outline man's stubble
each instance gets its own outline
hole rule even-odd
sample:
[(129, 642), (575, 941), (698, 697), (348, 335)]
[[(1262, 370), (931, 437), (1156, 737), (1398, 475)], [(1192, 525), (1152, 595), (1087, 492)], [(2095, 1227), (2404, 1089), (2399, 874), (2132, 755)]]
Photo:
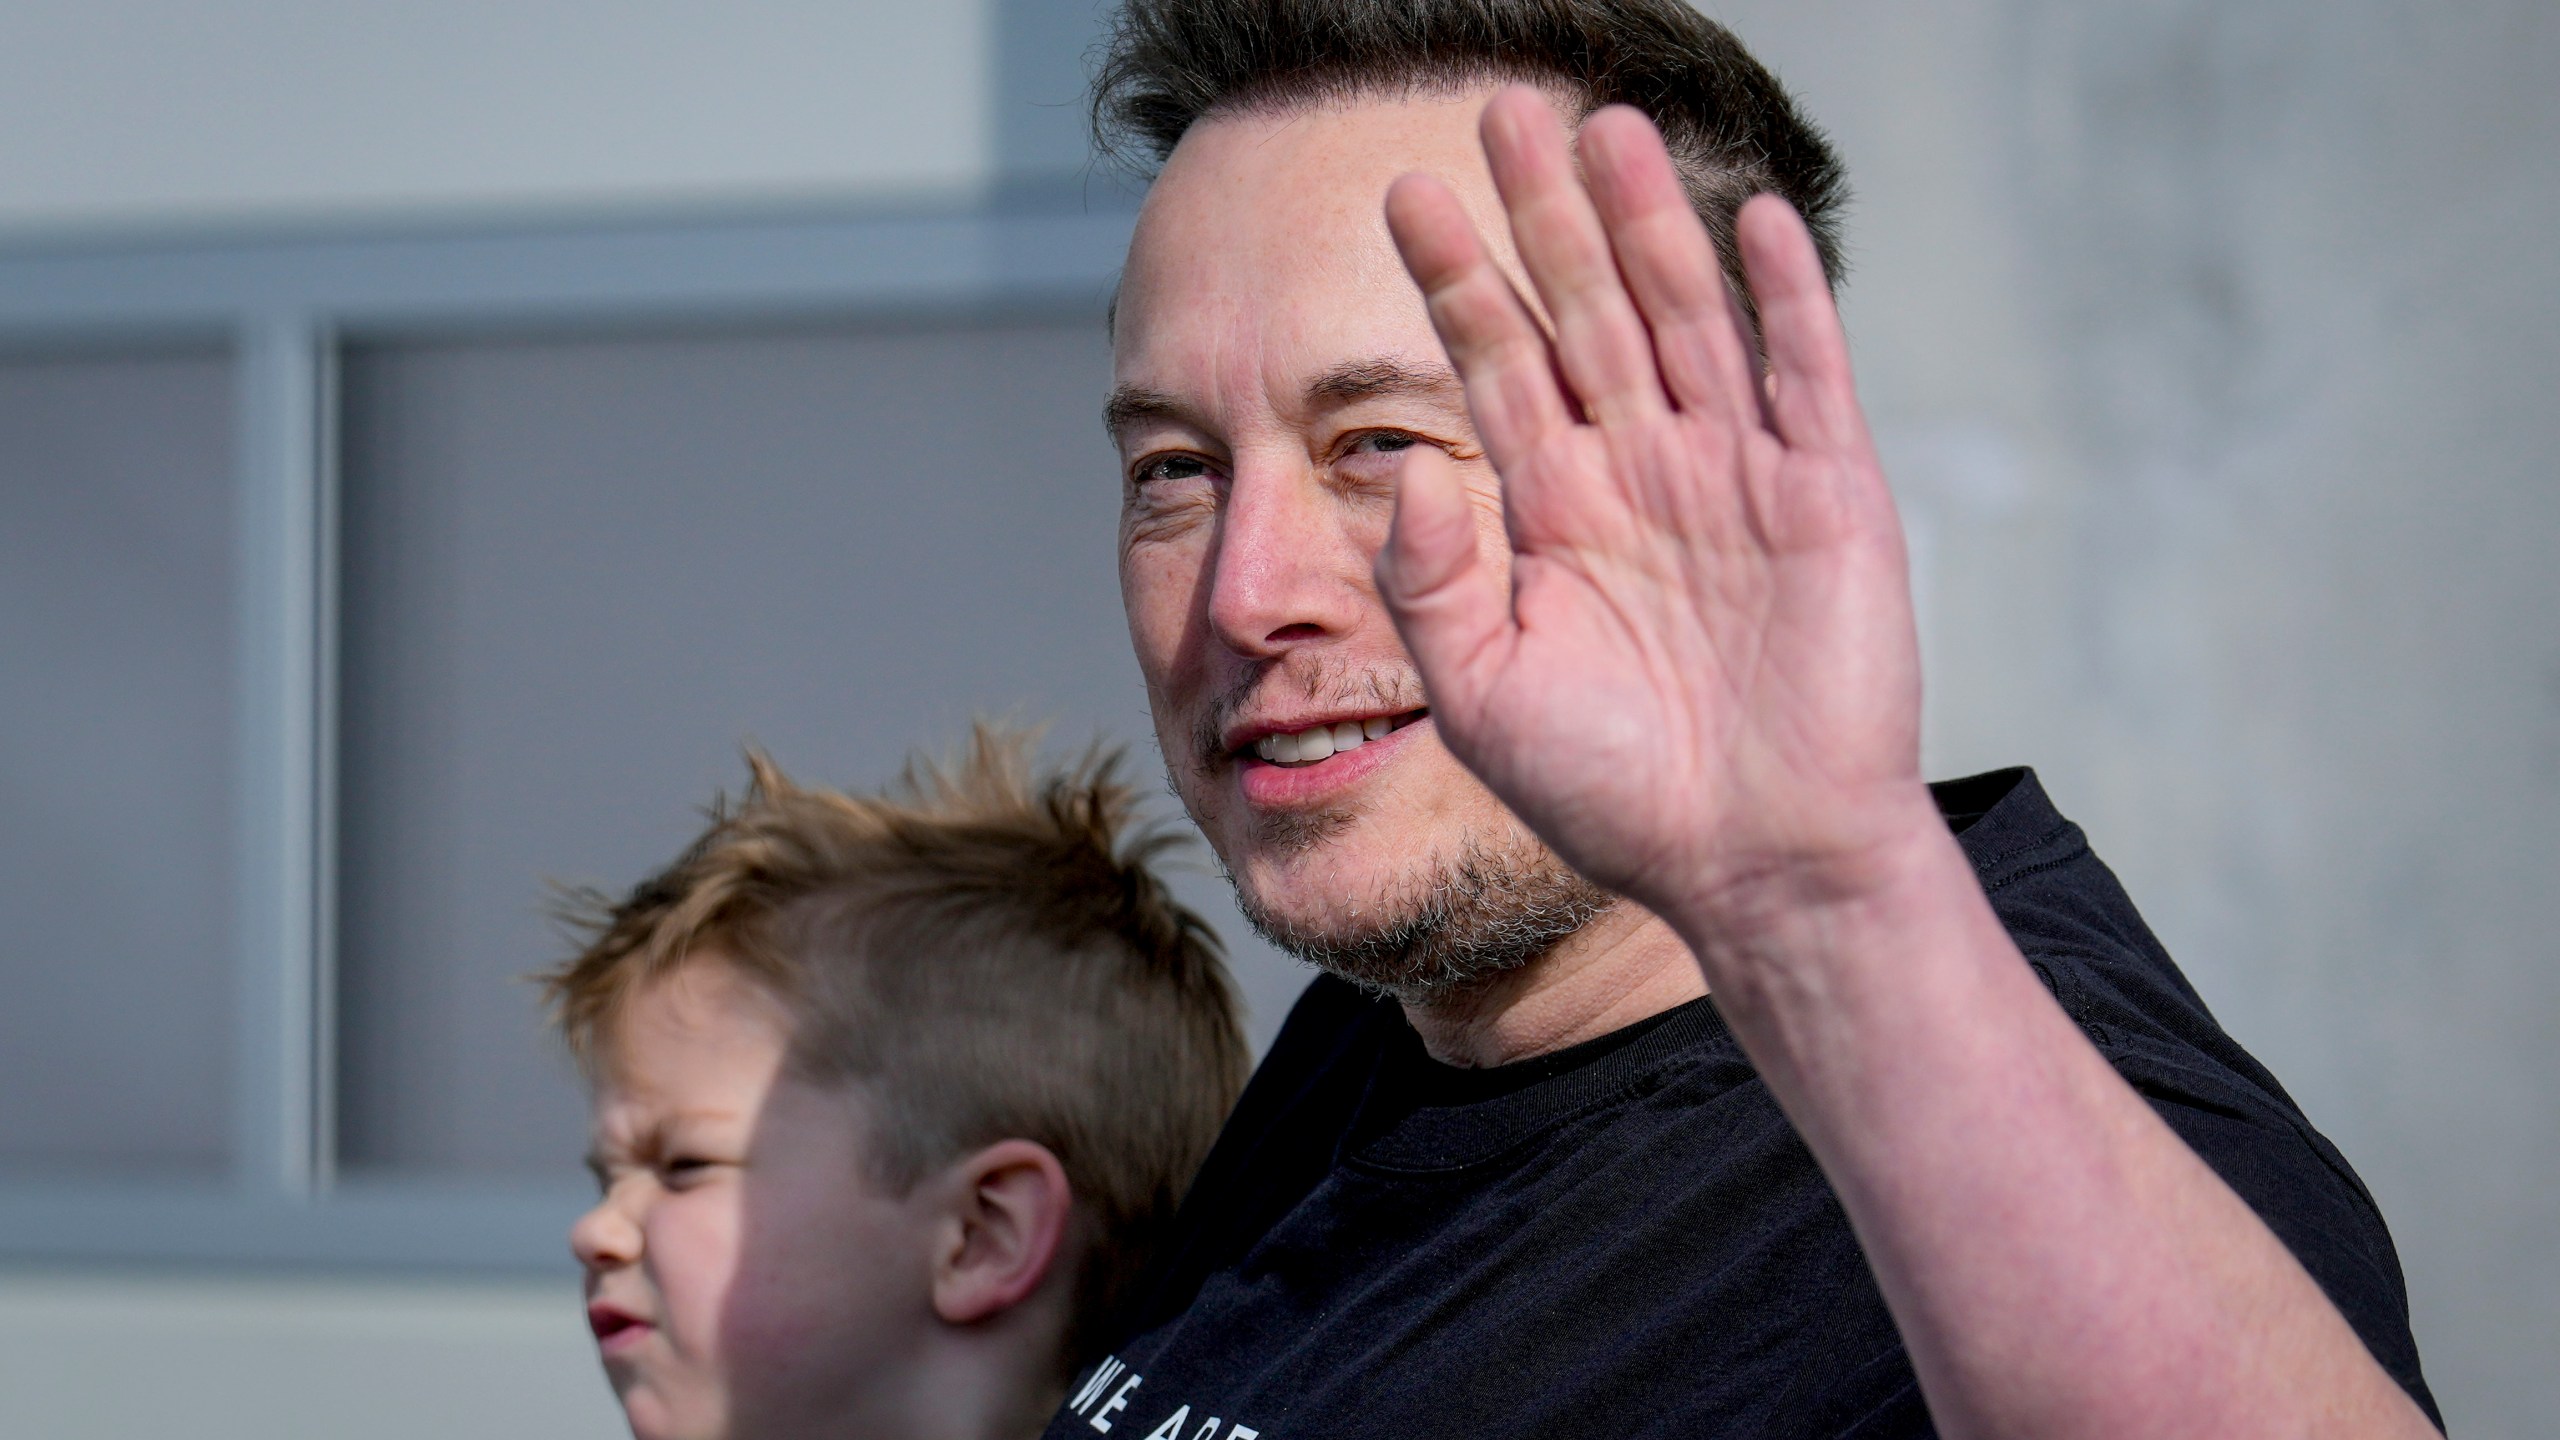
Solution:
[[(1533, 963), (1611, 908), (1616, 897), (1587, 881), (1515, 821), (1493, 833), (1463, 832), (1452, 850), (1421, 855), (1396, 874), (1381, 877), (1373, 895), (1329, 920), (1292, 916), (1258, 895), (1227, 866), (1241, 912), (1259, 935), (1286, 952), (1366, 990), (1414, 1005), (1452, 1001)], [(1349, 809), (1255, 815), (1250, 843), (1286, 854), (1305, 853), (1342, 838), (1360, 819)], [(1315, 671), (1303, 679), (1307, 695), (1397, 712), (1422, 706), (1420, 686), (1411, 676), (1331, 676)], [(1225, 758), (1220, 741), (1226, 721), (1250, 694), (1248, 686), (1212, 708), (1194, 729), (1191, 760), (1195, 777), (1213, 774)], [(1202, 819), (1200, 801), (1177, 779), (1174, 788), (1196, 820)]]

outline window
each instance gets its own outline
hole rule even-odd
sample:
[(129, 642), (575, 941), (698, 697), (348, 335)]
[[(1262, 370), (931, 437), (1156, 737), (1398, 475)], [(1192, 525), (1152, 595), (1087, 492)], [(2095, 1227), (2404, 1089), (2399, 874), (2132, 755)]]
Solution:
[(122, 348), (0, 358), (0, 675), (9, 676), (0, 764), (0, 992), (0, 1163), (9, 1173), (59, 1178), (219, 1178), (230, 1160), (231, 887), (234, 529), (228, 356), (217, 349)]
[[(809, 779), (870, 784), (980, 712), (1050, 719), (1068, 745), (1100, 733), (1143, 744), (1149, 728), (1113, 586), (1113, 467), (1096, 415), (1108, 363), (1099, 318), (1130, 219), (1125, 213), (997, 212), (326, 241), (0, 259), (0, 656), (12, 738), (0, 774), (12, 821), (0, 870), (0, 983), (0, 1256), (565, 1268), (564, 1226), (584, 1202), (580, 1096), (522, 977), (559, 954), (542, 914), (544, 877), (622, 887), (673, 855), (751, 740)], [(1227, 931), (1260, 1034), (1274, 1029), (1303, 973), (1249, 940), (1207, 866), (1179, 886)], [(136, 336), (227, 336), (189, 349)]]
[(941, 743), (976, 713), (1057, 717), (1065, 734), (1143, 735), (1146, 721), (1113, 587), (1114, 465), (1094, 415), (1109, 365), (1101, 328), (1081, 316), (1054, 321), (359, 346), (345, 356), (338, 1155), (343, 1172), (557, 1176), (583, 1142), (583, 1108), (519, 978), (561, 948), (540, 914), (539, 876), (624, 887), (671, 858), (698, 827), (700, 804), (744, 779), (737, 747), (750, 737), (807, 778), (875, 784), (918, 742)]

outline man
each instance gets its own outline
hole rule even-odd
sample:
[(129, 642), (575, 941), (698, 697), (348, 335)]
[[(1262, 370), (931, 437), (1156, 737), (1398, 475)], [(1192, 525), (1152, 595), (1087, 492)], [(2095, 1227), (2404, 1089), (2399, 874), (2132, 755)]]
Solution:
[(1105, 135), (1160, 163), (1122, 279), (1109, 421), (1125, 467), (1121, 571), (1133, 638), (1172, 777), (1265, 933), (1322, 966), (1185, 1202), (1178, 1259), (1048, 1432), (1194, 1440), (1367, 1435), (2432, 1434), (2395, 1255), (2363, 1187), (2264, 1070), (2221, 1033), (2079, 836), (2020, 771), (1930, 789), (1917, 774), (1918, 671), (1901, 537), (1864, 429), (1829, 288), (1839, 176), (1821, 140), (1731, 36), (1671, 0), (1134, 0), (1115, 33), (1096, 100)]

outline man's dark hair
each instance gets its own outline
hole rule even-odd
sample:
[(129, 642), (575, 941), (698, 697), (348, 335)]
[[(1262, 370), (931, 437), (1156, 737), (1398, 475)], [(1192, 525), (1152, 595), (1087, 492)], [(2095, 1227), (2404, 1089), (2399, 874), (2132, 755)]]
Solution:
[(1725, 28), (1677, 0), (1128, 0), (1112, 21), (1097, 67), (1091, 114), (1097, 147), (1104, 157), (1152, 175), (1192, 125), (1210, 114), (1296, 107), (1367, 94), (1423, 94), (1486, 82), (1525, 81), (1561, 90), (1581, 103), (1578, 116), (1613, 102), (1633, 105), (1657, 124), (1731, 275), (1741, 278), (1733, 238), (1736, 213), (1753, 193), (1775, 192), (1805, 217), (1834, 286), (1843, 272), (1838, 228), (1848, 186), (1835, 153), (1770, 72)]

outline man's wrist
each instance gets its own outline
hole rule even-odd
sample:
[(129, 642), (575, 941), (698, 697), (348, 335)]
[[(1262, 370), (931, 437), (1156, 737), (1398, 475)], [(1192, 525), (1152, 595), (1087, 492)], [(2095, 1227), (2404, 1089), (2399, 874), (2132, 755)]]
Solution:
[(1728, 869), (1656, 909), (1689, 944), (1727, 1015), (1835, 998), (1905, 945), (1981, 903), (1977, 883), (1960, 848), (1922, 785), (1913, 784), (1909, 795), (1896, 796), (1854, 828), (1855, 842)]

